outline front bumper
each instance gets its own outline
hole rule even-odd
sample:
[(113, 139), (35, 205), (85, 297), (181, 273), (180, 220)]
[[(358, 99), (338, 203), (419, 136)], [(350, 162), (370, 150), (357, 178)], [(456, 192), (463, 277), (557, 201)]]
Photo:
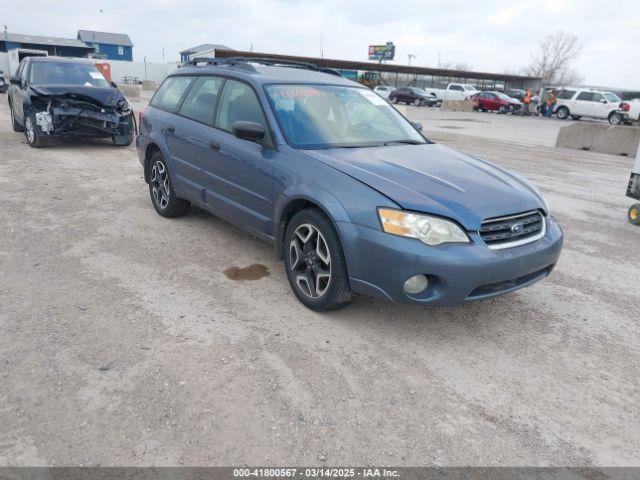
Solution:
[[(418, 240), (389, 235), (379, 230), (346, 223), (340, 224), (340, 229), (349, 271), (351, 288), (356, 292), (396, 302), (440, 306), (452, 306), (469, 301), (488, 298), (508, 293), (532, 284), (547, 276), (556, 264), (562, 247), (563, 237), (560, 227), (552, 217), (547, 217), (547, 228), (544, 238), (522, 246), (501, 250), (491, 250), (484, 243), (478, 233), (470, 233), (471, 244), (446, 244), (431, 248)], [(403, 285), (408, 278), (418, 274), (427, 275), (430, 281), (428, 289), (418, 295), (412, 296), (404, 292)]]

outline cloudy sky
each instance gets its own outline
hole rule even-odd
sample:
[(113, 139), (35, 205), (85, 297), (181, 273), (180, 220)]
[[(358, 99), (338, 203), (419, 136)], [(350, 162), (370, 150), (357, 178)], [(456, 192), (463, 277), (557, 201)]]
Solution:
[(253, 45), (254, 51), (319, 56), (322, 48), (325, 57), (366, 61), (367, 45), (393, 41), (397, 46), (396, 63), (407, 63), (408, 54), (418, 55), (411, 64), (436, 67), (439, 54), (441, 62), (466, 63), (478, 71), (515, 72), (528, 64), (539, 39), (560, 29), (578, 36), (584, 47), (575, 67), (588, 84), (640, 89), (640, 0), (519, 0), (509, 1), (487, 0), (383, 0), (238, 0), (234, 1), (196, 0), (155, 0), (84, 2), (65, 0), (32, 0), (14, 3), (1, 12), (0, 21), (12, 33), (74, 37), (78, 29), (109, 31), (129, 34), (134, 44), (134, 59), (161, 62), (164, 47), (166, 62), (179, 60), (179, 51), (201, 43), (217, 43), (241, 50), (247, 50)]

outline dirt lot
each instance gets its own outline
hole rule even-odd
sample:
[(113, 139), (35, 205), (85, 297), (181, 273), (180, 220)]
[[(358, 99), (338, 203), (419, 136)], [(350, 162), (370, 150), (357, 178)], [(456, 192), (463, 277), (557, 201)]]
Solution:
[[(524, 174), (541, 187), (566, 233), (565, 250), (553, 275), (538, 285), (504, 297), (451, 309), (418, 308), (359, 298), (350, 308), (330, 314), (314, 314), (297, 302), (270, 247), (201, 210), (177, 220), (162, 219), (153, 211), (133, 147), (119, 150), (107, 142), (62, 143), (39, 151), (27, 147), (23, 135), (11, 132), (6, 99), (0, 98), (0, 465), (166, 465), (311, 464), (348, 465), (637, 465), (640, 461), (640, 420), (639, 229), (626, 223), (628, 200), (624, 196), (632, 159), (551, 148), (546, 141), (557, 122), (539, 119), (505, 118), (487, 114), (455, 114), (456, 122), (428, 116), (445, 113), (410, 110), (433, 139), (482, 156)], [(464, 133), (478, 121), (496, 122), (485, 136)], [(532, 146), (532, 137), (517, 132), (538, 131), (540, 146)], [(499, 141), (501, 129), (509, 139), (529, 138), (521, 143)], [(459, 129), (439, 128), (448, 124), (464, 127)], [(255, 265), (247, 274), (237, 269)]]

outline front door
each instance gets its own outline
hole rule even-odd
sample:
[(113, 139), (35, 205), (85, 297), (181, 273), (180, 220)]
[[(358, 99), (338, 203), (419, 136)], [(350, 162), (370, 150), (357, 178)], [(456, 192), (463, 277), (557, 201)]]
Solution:
[(273, 174), (276, 151), (254, 142), (237, 138), (232, 132), (234, 122), (247, 121), (261, 123), (269, 131), (261, 105), (255, 91), (246, 83), (230, 79), (225, 82), (217, 108), (215, 124), (211, 139), (215, 152), (210, 163), (205, 168), (204, 177), (207, 204), (222, 214), (230, 216), (259, 233), (271, 236), (273, 231), (273, 204), (272, 200)]

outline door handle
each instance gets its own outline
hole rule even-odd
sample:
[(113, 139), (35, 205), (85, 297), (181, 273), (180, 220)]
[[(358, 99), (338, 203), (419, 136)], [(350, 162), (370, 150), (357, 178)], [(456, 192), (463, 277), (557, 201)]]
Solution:
[(166, 133), (173, 134), (175, 133), (175, 128), (173, 125), (167, 124), (164, 129)]
[(218, 150), (219, 152), (221, 147), (220, 144), (214, 141), (209, 141), (209, 149), (210, 149), (217, 152)]

